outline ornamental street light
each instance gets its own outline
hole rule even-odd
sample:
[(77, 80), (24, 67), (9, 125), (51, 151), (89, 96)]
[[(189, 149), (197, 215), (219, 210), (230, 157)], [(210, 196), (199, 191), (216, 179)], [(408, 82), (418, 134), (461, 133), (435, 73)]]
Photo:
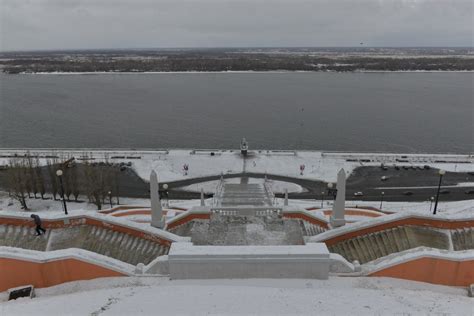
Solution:
[(322, 197), (321, 202), (321, 208), (323, 208), (324, 200), (324, 196), (325, 192), (323, 190), (321, 193), (321, 199)]
[(63, 203), (63, 208), (66, 216), (67, 215), (68, 215), (66, 202), (65, 200), (64, 191), (63, 180), (62, 182), (63, 171), (60, 169), (59, 168), (56, 172), (56, 174), (59, 179), (61, 190), (61, 195)]
[(434, 202), (434, 197), (432, 197), (434, 196), (430, 197), (429, 201), (430, 199), (430, 213), (432, 209), (433, 200)]
[(433, 213), (433, 215), (435, 215), (437, 211), (438, 202), (439, 198), (440, 191), (443, 175), (447, 172), (444, 170), (440, 169), (438, 173), (439, 173), (439, 182), (436, 197)]
[(380, 205), (379, 209), (382, 210), (382, 206), (385, 192), (384, 194), (383, 190), (381, 193), (381, 198)]
[(330, 181), (327, 185), (328, 189), (328, 195), (332, 195), (333, 196), (333, 200), (337, 199), (336, 198), (337, 193), (337, 189), (332, 187), (334, 187), (334, 184), (331, 182)]
[(113, 207), (112, 202), (112, 192), (110, 191), (108, 191), (109, 200), (110, 206), (111, 209)]
[(165, 206), (168, 207), (169, 207), (168, 194), (168, 184), (164, 183), (166, 184), (163, 184), (163, 196), (165, 199)]

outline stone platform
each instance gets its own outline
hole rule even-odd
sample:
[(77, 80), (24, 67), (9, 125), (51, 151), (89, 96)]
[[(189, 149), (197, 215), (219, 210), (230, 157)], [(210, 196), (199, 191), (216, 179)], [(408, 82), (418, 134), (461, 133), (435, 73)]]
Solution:
[(330, 264), (330, 257), (328, 249), (324, 243), (313, 243), (297, 246), (195, 246), (191, 243), (178, 242), (172, 244), (169, 254), (169, 262), (170, 278), (175, 279), (209, 279), (224, 278), (228, 279), (239, 278), (297, 278), (328, 279)]

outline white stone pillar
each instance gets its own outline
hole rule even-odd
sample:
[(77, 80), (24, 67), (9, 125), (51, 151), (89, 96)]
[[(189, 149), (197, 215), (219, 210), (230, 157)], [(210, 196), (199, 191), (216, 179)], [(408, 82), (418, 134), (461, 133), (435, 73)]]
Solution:
[(163, 217), (163, 213), (160, 199), (159, 194), (159, 188), (157, 176), (156, 172), (153, 169), (150, 175), (150, 188), (151, 210), (151, 226), (158, 228), (163, 228), (165, 224), (165, 221)]
[(332, 227), (337, 227), (345, 225), (345, 207), (346, 177), (344, 169), (342, 169), (338, 172), (337, 179), (337, 192), (336, 199), (333, 205), (332, 213), (330, 219), (330, 223)]

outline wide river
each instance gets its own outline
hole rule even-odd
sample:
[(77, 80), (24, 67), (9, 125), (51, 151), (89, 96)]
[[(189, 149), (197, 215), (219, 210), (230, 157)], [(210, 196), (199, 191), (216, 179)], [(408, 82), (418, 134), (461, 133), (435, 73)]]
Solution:
[(95, 74), (91, 75), (0, 75), (0, 147), (75, 147), (140, 148), (237, 148), (242, 137), (246, 137), (251, 148), (331, 150), (340, 151), (440, 152), (467, 153), (474, 151), (474, 122), (473, 73), (290, 73)]

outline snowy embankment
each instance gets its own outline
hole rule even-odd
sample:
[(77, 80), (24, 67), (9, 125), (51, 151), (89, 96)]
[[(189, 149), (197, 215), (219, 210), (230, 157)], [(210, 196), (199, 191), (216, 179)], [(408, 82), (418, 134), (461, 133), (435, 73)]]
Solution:
[(153, 315), (158, 313), (164, 315), (210, 315), (249, 315), (329, 315), (432, 314), (472, 315), (472, 299), (468, 297), (466, 289), (386, 278), (346, 277), (332, 277), (328, 280), (290, 280), (286, 279), (274, 280), (261, 279), (243, 280), (189, 280), (173, 281), (163, 278), (133, 277), (129, 278), (112, 278), (73, 282), (43, 289), (36, 289), (37, 298), (19, 300), (0, 303), (0, 314), (5, 315), (128, 315)]
[[(251, 151), (247, 159), (243, 159), (239, 150), (195, 150), (187, 149), (165, 150), (123, 150), (59, 149), (51, 150), (41, 149), (32, 149), (28, 151), (34, 155), (58, 155), (73, 156), (77, 159), (86, 155), (97, 161), (106, 160), (117, 163), (131, 163), (132, 167), (142, 179), (148, 181), (151, 170), (156, 170), (160, 182), (165, 182), (223, 174), (230, 174), (246, 172), (252, 173), (271, 174), (299, 178), (334, 182), (338, 171), (343, 167), (348, 175), (356, 168), (360, 166), (379, 166), (383, 163), (389, 166), (394, 164), (419, 166), (428, 165), (448, 171), (459, 172), (474, 172), (474, 157), (470, 155), (436, 154), (404, 154), (382, 153), (343, 153), (312, 151), (295, 151), (259, 150)], [(15, 154), (24, 155), (27, 150), (3, 149), (0, 153), (0, 165), (7, 165), (9, 161), (7, 157)], [(190, 166), (186, 175), (183, 169), (184, 164)], [(46, 159), (42, 158), (39, 163), (46, 164)], [(301, 166), (305, 167), (302, 175), (300, 171)]]

